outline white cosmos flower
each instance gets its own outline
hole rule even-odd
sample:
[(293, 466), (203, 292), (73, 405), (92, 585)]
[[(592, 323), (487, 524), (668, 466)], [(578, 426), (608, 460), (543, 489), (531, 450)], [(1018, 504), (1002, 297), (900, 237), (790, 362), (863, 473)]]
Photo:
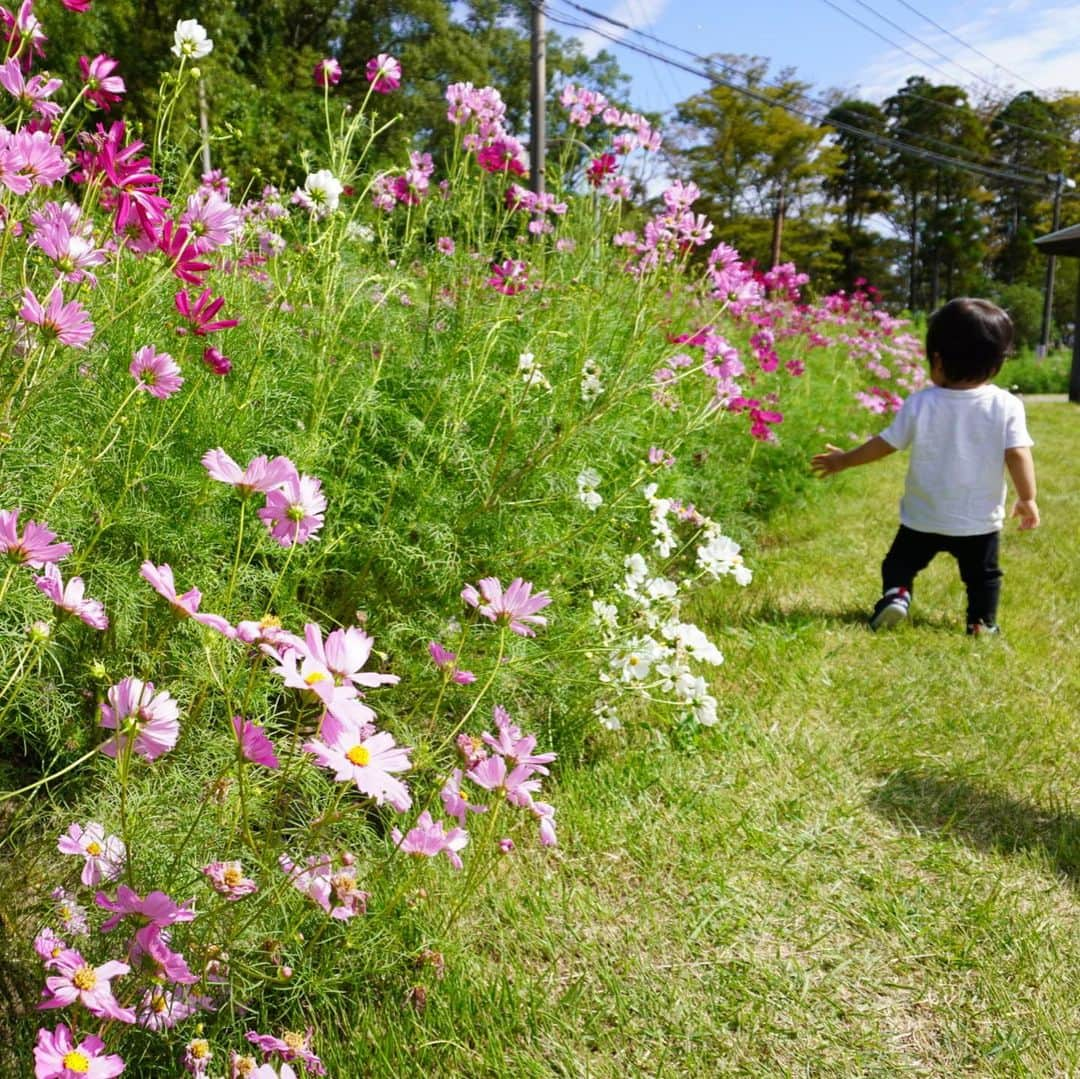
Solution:
[(196, 60), (203, 58), (213, 50), (213, 42), (208, 37), (205, 28), (195, 19), (178, 20), (174, 34), (174, 44), (170, 51), (176, 56), (183, 59)]
[(665, 658), (668, 650), (651, 637), (641, 637), (629, 641), (624, 651), (612, 657), (611, 666), (618, 671), (622, 681), (627, 682), (646, 678), (654, 664)]
[(304, 190), (320, 212), (331, 212), (337, 209), (340, 197), (344, 189), (342, 183), (328, 170), (323, 169), (308, 175), (305, 181)]

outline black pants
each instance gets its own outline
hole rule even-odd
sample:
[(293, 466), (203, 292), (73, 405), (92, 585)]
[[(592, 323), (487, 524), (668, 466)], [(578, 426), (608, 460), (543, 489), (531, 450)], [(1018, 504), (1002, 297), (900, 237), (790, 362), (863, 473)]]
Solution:
[(967, 621), (969, 625), (980, 621), (989, 626), (995, 623), (1003, 573), (998, 566), (999, 541), (1000, 533), (996, 531), (975, 536), (950, 536), (916, 531), (901, 525), (882, 565), (883, 592), (898, 586), (912, 591), (914, 578), (939, 552), (946, 551), (957, 560), (961, 578), (967, 590)]

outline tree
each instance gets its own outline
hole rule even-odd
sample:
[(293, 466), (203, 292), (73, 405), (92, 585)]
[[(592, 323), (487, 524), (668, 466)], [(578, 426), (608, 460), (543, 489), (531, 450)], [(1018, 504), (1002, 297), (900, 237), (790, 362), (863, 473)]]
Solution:
[[(995, 195), (990, 208), (994, 238), (992, 257), (994, 274), (1006, 283), (1041, 283), (1044, 259), (1033, 246), (1034, 239), (1050, 229), (1049, 183), (1046, 187), (990, 179), (989, 186)], [(996, 158), (1012, 169), (1041, 177), (1060, 172), (1065, 167), (1067, 138), (1058, 128), (1059, 119), (1049, 103), (1029, 90), (1015, 96), (992, 117), (989, 126), (990, 144)]]
[(887, 250), (892, 247), (879, 230), (867, 226), (871, 219), (892, 209), (893, 201), (885, 144), (852, 131), (851, 127), (882, 137), (886, 135), (887, 117), (880, 107), (870, 102), (846, 98), (830, 109), (823, 122), (835, 128), (835, 142), (840, 154), (838, 167), (824, 182), (825, 195), (838, 204), (842, 225), (833, 242), (843, 261), (841, 284), (849, 290), (860, 277), (880, 284), (886, 273)]
[(890, 154), (888, 163), (896, 197), (890, 216), (907, 239), (908, 305), (912, 309), (937, 306), (943, 294), (953, 295), (980, 279), (985, 252), (985, 229), (980, 208), (989, 197), (977, 176), (965, 169), (940, 162), (931, 155), (942, 155), (974, 161), (986, 160), (986, 132), (964, 89), (949, 85), (936, 86), (920, 76), (913, 76), (884, 103), (891, 136), (927, 151), (921, 156), (897, 149)]
[[(773, 265), (783, 257), (785, 226), (792, 217), (799, 221), (796, 238), (800, 261), (833, 262), (820, 194), (822, 183), (836, 170), (840, 154), (829, 142), (826, 130), (802, 116), (808, 84), (796, 79), (792, 71), (782, 71), (777, 82), (768, 81), (768, 62), (760, 58), (718, 55), (710, 58), (710, 69), (721, 79), (704, 92), (677, 104), (676, 114), (679, 125), (668, 156), (701, 188), (703, 209), (725, 229), (725, 238), (735, 238), (743, 254)], [(788, 245), (788, 256), (797, 250)]]

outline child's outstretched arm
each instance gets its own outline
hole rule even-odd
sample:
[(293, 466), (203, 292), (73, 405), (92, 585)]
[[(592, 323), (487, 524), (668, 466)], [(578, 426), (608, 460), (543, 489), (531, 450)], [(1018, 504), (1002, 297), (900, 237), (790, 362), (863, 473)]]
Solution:
[(816, 454), (811, 461), (811, 468), (814, 473), (821, 477), (833, 474), (849, 468), (877, 461), (895, 452), (896, 448), (879, 436), (874, 436), (859, 447), (846, 451), (827, 443), (827, 452)]
[(1025, 446), (1012, 448), (1005, 450), (1005, 462), (1016, 491), (1017, 499), (1012, 510), (1011, 516), (1020, 517), (1020, 529), (1025, 530), (1036, 529), (1041, 521), (1036, 500), (1036, 483), (1034, 466), (1030, 448)]

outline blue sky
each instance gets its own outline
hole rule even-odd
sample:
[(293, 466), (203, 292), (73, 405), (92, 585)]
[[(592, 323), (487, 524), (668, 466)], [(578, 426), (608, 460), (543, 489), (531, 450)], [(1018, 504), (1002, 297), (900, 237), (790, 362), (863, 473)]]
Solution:
[[(909, 75), (919, 74), (937, 82), (949, 81), (968, 88), (976, 99), (1001, 91), (1070, 89), (1080, 92), (1080, 0), (985, 0), (981, 3), (926, 0), (758, 0), (576, 0), (583, 6), (701, 55), (719, 52), (750, 54), (770, 58), (772, 73), (790, 66), (819, 92), (836, 86), (879, 101), (900, 86)], [(575, 10), (566, 0), (548, 0), (554, 31), (581, 38), (589, 54), (606, 47), (632, 79), (632, 99), (636, 107), (665, 112), (677, 101), (706, 87), (703, 81), (595, 36), (555, 23), (556, 14), (594, 25), (607, 33), (693, 63), (688, 57)], [(892, 46), (871, 30), (903, 47)]]

